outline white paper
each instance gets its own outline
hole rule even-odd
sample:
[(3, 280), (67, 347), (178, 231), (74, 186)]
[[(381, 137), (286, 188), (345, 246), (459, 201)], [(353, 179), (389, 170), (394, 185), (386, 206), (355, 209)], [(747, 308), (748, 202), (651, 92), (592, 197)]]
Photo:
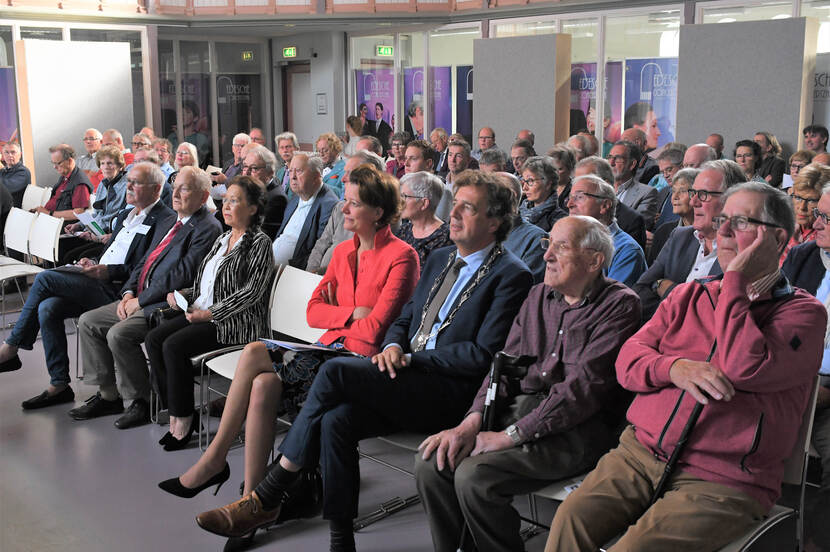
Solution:
[(209, 164), (205, 170), (206, 171), (208, 175), (213, 175), (218, 173), (220, 174), (222, 173), (222, 169), (223, 168), (210, 165)]
[(323, 351), (343, 355), (360, 356), (355, 353), (344, 349), (334, 349), (327, 347), (309, 344), (271, 339), (261, 339), (261, 341), (272, 343), (284, 349), (292, 351)]
[(90, 231), (94, 234), (98, 236), (104, 235), (106, 233), (94, 219), (88, 210), (77, 214), (78, 220)]
[(187, 312), (188, 306), (189, 306), (187, 301), (178, 291), (174, 290), (174, 297), (177, 305), (183, 312)]
[(793, 186), (793, 179), (791, 175), (785, 173), (784, 175), (783, 173), (782, 185), (782, 189), (787, 189)]

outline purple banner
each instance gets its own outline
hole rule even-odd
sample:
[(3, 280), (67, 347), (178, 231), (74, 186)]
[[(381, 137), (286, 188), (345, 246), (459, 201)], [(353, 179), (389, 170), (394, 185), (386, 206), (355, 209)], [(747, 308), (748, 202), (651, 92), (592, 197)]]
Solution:
[[(675, 140), (676, 131), (676, 115), (678, 62), (678, 58), (647, 58), (643, 59), (626, 60), (625, 85), (625, 101), (626, 113), (649, 110), (643, 130), (647, 133), (650, 148), (660, 147)], [(656, 128), (650, 125), (656, 117)]]
[[(570, 106), (573, 116), (576, 110), (584, 114), (586, 126), (591, 132), (595, 132), (596, 122), (596, 63), (578, 63), (571, 66), (571, 93)], [(605, 117), (603, 123), (604, 133), (604, 142), (613, 143), (619, 139), (622, 104), (622, 62), (607, 62), (605, 72)]]
[(375, 121), (375, 104), (380, 103), (383, 107), (382, 119), (395, 129), (394, 110), (394, 71), (390, 69), (372, 69), (370, 70), (355, 70), (356, 99), (358, 106), (357, 113), (360, 114), (360, 106), (364, 104), (368, 107), (368, 119)]
[(10, 141), (20, 141), (17, 123), (18, 114), (17, 110), (15, 77), (14, 68), (0, 68), (0, 144)]
[(430, 129), (441, 127), (447, 130), (448, 134), (452, 134), (452, 80), (451, 67), (447, 66), (429, 67), (429, 74), (432, 84), (432, 91), (430, 107)]
[(456, 132), (462, 134), (466, 138), (468, 142), (472, 143), (472, 124), (473, 102), (473, 66), (456, 66)]

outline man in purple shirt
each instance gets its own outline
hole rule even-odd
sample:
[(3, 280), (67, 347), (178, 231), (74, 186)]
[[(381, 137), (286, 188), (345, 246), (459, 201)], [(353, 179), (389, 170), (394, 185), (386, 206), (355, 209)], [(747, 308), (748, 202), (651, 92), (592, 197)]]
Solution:
[(465, 520), (479, 551), (524, 551), (518, 513), (510, 506), (514, 495), (538, 490), (551, 482), (587, 470), (612, 446), (628, 400), (615, 378), (614, 363), (620, 347), (638, 328), (641, 304), (637, 295), (621, 283), (603, 277), (603, 269), (609, 265), (614, 251), (612, 238), (606, 226), (590, 217), (570, 216), (559, 220), (539, 246), (545, 247), (546, 268), (544, 282), (533, 287), (513, 323), (504, 350), (511, 355), (530, 355), (538, 358), (519, 382), (500, 390), (495, 422), (500, 431), (482, 431), (482, 417), (488, 381), (484, 381), (465, 419), (457, 426), (428, 437), (420, 446), (415, 468), (417, 486), (428, 517), (436, 551), (456, 551)]

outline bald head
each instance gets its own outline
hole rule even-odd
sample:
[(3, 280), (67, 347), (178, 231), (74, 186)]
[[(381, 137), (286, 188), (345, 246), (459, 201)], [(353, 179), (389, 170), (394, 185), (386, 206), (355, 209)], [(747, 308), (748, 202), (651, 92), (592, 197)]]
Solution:
[(722, 135), (715, 133), (708, 135), (705, 143), (714, 149), (716, 155), (715, 159), (721, 159), (724, 145), (724, 139)]
[(525, 140), (530, 141), (531, 145), (535, 145), (535, 134), (528, 129), (523, 129), (518, 132), (516, 137), (516, 141)]
[(634, 143), (642, 150), (644, 150), (646, 146), (647, 142), (647, 138), (646, 133), (641, 130), (633, 127), (625, 130), (621, 135), (620, 140), (627, 141)]
[(683, 168), (700, 168), (701, 165), (709, 161), (717, 160), (717, 153), (712, 147), (706, 144), (696, 144), (689, 147), (684, 155), (683, 162)]

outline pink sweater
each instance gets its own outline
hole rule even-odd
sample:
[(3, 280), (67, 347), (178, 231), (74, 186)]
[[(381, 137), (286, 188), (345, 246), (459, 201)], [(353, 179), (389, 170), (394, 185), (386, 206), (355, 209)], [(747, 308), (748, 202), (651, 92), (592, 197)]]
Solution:
[(616, 365), (618, 380), (625, 388), (638, 393), (627, 414), (639, 441), (664, 461), (670, 455), (696, 401), (687, 393), (675, 414), (674, 408), (681, 391), (672, 384), (668, 373), (674, 361), (683, 358), (705, 361), (717, 337), (717, 350), (711, 362), (724, 372), (737, 391), (730, 402), (710, 400), (693, 431), (678, 465), (679, 469), (705, 480), (730, 486), (750, 495), (769, 509), (779, 497), (784, 462), (793, 450), (804, 410), (821, 361), (827, 316), (823, 305), (804, 291), (796, 288), (789, 300), (773, 300), (769, 293), (751, 304), (746, 295), (747, 279), (734, 271), (706, 285), (716, 306), (714, 312), (703, 287), (696, 283), (679, 285), (660, 305), (654, 317), (622, 347)]

